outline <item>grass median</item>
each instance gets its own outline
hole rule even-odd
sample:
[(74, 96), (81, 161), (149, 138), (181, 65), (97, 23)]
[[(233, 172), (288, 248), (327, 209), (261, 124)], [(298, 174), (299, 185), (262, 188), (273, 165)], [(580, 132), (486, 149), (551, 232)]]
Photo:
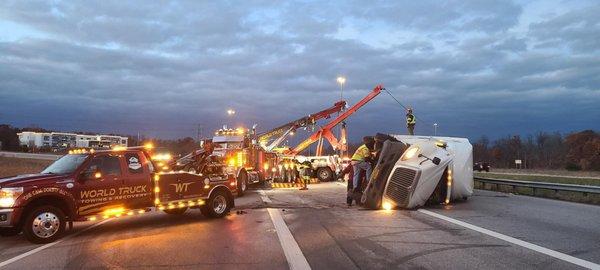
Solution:
[(41, 172), (41, 171), (54, 161), (49, 160), (31, 159), (16, 158), (4, 157), (0, 157), (0, 177), (6, 177), (23, 174), (28, 174)]

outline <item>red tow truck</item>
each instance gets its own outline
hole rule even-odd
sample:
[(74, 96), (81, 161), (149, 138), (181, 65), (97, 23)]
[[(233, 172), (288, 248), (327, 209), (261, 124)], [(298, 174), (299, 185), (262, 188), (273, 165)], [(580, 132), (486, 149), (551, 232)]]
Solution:
[(203, 215), (216, 218), (225, 216), (234, 205), (234, 199), (237, 193), (237, 185), (235, 177), (226, 173), (222, 162), (210, 156), (205, 157), (203, 170), (197, 173), (183, 172), (160, 172), (153, 163), (147, 150), (141, 147), (97, 151), (91, 150), (75, 150), (59, 159), (38, 174), (23, 175), (0, 179), (0, 233), (4, 236), (16, 235), (22, 231), (26, 238), (33, 243), (49, 243), (61, 237), (65, 232), (68, 224), (72, 229), (73, 222), (84, 221), (92, 221), (117, 217), (138, 215), (153, 211), (163, 211), (168, 214), (179, 215), (191, 208), (200, 209)]

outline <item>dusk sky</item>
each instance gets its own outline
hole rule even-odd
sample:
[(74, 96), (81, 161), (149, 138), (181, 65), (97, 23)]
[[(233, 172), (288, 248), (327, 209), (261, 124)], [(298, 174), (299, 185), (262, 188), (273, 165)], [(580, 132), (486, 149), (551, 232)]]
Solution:
[[(433, 135), (433, 123), (439, 123), (438, 134), (476, 139), (482, 135), (497, 138), (512, 134), (524, 135), (544, 131), (567, 133), (587, 129), (600, 130), (600, 1), (280, 1), (14, 1), (0, 0), (0, 122), (22, 127), (33, 125), (52, 130), (105, 132), (166, 138), (195, 137), (200, 123), (206, 136), (223, 124), (250, 126), (255, 123), (264, 130), (329, 106), (341, 98), (336, 76), (347, 76), (344, 94), (350, 104), (356, 103), (380, 82), (405, 105), (413, 107), (417, 116), (417, 134)], [(404, 111), (385, 91), (348, 120), (351, 139), (378, 132), (406, 134)], [(235, 117), (227, 117), (229, 107), (237, 110)]]

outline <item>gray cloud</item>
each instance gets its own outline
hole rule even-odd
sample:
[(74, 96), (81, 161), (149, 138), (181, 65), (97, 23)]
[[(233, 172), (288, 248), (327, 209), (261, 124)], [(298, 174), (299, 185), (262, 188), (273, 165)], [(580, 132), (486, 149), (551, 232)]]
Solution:
[[(5, 1), (0, 4), (0, 21), (26, 26), (33, 33), (21, 33), (25, 38), (0, 40), (0, 121), (23, 125), (33, 124), (58, 129), (85, 129), (166, 137), (194, 136), (200, 123), (207, 132), (223, 124), (251, 124), (258, 121), (264, 129), (333, 104), (340, 94), (334, 78), (342, 73), (348, 77), (344, 96), (354, 103), (378, 83), (382, 83), (404, 103), (414, 107), (420, 119), (417, 131), (429, 135), (432, 122), (438, 122), (443, 134), (476, 137), (484, 133), (492, 137), (540, 130), (567, 131), (599, 127), (600, 113), (596, 105), (600, 100), (600, 72), (598, 4), (587, 7), (556, 6), (559, 15), (532, 19), (530, 24), (523, 26), (524, 6), (503, 1), (385, 2), (369, 3), (359, 2), (195, 2), (45, 2)], [(349, 120), (352, 138), (378, 131), (403, 132), (403, 111), (384, 93)], [(229, 106), (239, 111), (234, 119), (227, 119), (224, 113)]]

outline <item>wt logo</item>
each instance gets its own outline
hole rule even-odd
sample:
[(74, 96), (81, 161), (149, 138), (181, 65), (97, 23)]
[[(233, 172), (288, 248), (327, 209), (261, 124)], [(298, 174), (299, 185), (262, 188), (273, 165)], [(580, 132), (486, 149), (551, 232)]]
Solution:
[(170, 185), (175, 186), (175, 188), (177, 193), (186, 192), (188, 191), (188, 187), (193, 183), (191, 182), (187, 183), (182, 183), (172, 184)]

